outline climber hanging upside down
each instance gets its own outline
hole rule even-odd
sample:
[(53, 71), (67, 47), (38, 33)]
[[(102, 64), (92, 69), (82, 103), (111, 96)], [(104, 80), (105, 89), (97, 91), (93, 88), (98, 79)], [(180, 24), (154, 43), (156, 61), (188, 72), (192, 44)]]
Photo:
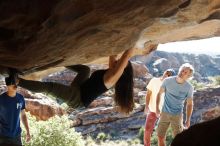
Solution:
[[(50, 94), (67, 102), (68, 105), (74, 108), (79, 107), (85, 106), (85, 107), (89, 106), (92, 101), (112, 87), (115, 86), (115, 91), (114, 100), (116, 108), (119, 112), (128, 113), (132, 111), (134, 107), (133, 94), (133, 71), (131, 63), (129, 60), (132, 57), (136, 55), (142, 55), (143, 49), (133, 48), (126, 50), (117, 61), (116, 56), (109, 56), (109, 69), (98, 70), (94, 72), (90, 75), (90, 67), (83, 65), (77, 65), (67, 66), (66, 68), (78, 73), (71, 85), (67, 86), (62, 84), (51, 82), (45, 82), (29, 80), (26, 80), (22, 78), (18, 78), (18, 85), (31, 91), (36, 92), (42, 92)], [(144, 49), (146, 55), (157, 47), (157, 45), (153, 44), (148, 47), (149, 48)], [(15, 76), (15, 74), (11, 72), (11, 76)]]

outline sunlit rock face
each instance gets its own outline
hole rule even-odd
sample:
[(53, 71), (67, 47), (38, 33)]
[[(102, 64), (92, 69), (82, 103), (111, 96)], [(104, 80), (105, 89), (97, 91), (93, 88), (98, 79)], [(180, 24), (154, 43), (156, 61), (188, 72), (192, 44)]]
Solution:
[[(156, 0), (152, 1), (146, 0), (108, 0), (110, 1), (100, 0), (24, 0), (0, 1), (0, 71), (7, 67), (12, 67), (17, 68), (27, 74), (33, 72), (47, 69), (51, 67), (63, 66), (81, 63), (89, 63), (104, 57), (122, 52), (122, 51), (134, 46), (143, 47), (148, 44), (149, 40), (159, 43), (164, 43), (172, 41), (205, 38), (220, 35), (220, 0)], [(99, 62), (103, 63), (102, 59)]]
[(219, 106), (220, 100), (220, 87), (218, 86), (214, 88), (206, 88), (202, 90), (199, 90), (194, 93), (194, 108), (193, 112), (192, 119), (191, 123), (193, 124), (210, 120), (220, 116), (219, 112), (220, 110)]
[(61, 116), (65, 114), (66, 113), (64, 109), (59, 106), (59, 104), (53, 100), (42, 94), (38, 94), (32, 93), (24, 89), (20, 88), (19, 88), (18, 92), (22, 94), (25, 98), (26, 108), (26, 112), (30, 112), (30, 114), (34, 116), (37, 120), (43, 120), (45, 121), (52, 117), (57, 116)]

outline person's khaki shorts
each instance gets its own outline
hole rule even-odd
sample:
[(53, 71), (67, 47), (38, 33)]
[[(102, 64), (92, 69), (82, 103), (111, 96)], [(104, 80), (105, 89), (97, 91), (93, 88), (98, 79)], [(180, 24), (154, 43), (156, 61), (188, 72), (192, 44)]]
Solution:
[(165, 137), (166, 135), (167, 130), (169, 126), (170, 124), (173, 132), (173, 135), (174, 137), (179, 133), (183, 131), (183, 118), (182, 114), (178, 115), (172, 115), (168, 113), (162, 112), (160, 118), (157, 130), (157, 135), (161, 137)]

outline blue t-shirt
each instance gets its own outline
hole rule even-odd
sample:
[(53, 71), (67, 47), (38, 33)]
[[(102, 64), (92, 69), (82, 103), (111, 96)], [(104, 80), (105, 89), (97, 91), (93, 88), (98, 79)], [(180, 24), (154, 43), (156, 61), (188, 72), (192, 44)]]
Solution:
[(183, 111), (184, 103), (187, 98), (193, 98), (193, 89), (192, 85), (188, 82), (187, 81), (181, 84), (176, 82), (176, 76), (172, 77), (170, 77), (165, 79), (163, 82), (161, 87), (165, 89), (164, 102), (164, 104), (162, 110), (164, 112), (169, 113), (173, 115), (181, 114)]
[(21, 110), (25, 109), (25, 104), (24, 97), (20, 94), (16, 93), (16, 97), (10, 97), (6, 94), (8, 93), (4, 93), (0, 95), (0, 136), (5, 136), (13, 138), (16, 137), (21, 134), (20, 121), (20, 114)]

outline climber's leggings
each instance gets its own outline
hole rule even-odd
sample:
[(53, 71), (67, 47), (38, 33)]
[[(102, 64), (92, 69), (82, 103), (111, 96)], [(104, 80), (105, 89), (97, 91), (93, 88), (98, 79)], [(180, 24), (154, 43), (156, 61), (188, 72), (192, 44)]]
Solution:
[(49, 94), (53, 96), (61, 99), (65, 101), (69, 105), (74, 108), (83, 106), (83, 104), (80, 97), (80, 86), (83, 82), (89, 78), (90, 73), (90, 69), (88, 66), (82, 65), (74, 65), (72, 66), (68, 66), (67, 68), (76, 72), (77, 72), (77, 75), (73, 81), (70, 86), (67, 86), (62, 84), (51, 82), (47, 82), (35, 81), (20, 79), (19, 82), (19, 86), (20, 86), (34, 92), (43, 92)]

